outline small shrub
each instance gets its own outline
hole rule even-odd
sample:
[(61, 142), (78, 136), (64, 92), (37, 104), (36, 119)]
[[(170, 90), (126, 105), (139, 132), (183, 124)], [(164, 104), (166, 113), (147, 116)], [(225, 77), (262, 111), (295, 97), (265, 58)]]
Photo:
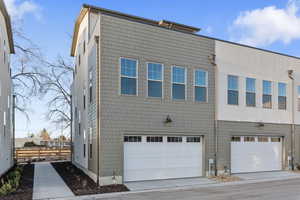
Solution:
[(15, 169), (7, 174), (7, 176), (2, 179), (1, 178), (0, 196), (4, 196), (16, 191), (20, 184), (21, 176), (23, 169), (22, 167), (16, 167)]

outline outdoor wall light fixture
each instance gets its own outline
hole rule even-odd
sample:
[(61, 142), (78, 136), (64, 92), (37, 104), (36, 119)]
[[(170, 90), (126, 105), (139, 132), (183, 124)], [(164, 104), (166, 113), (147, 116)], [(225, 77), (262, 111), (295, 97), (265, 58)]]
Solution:
[(172, 123), (173, 122), (170, 116), (168, 114), (164, 122), (165, 124)]
[(263, 127), (264, 125), (264, 123), (262, 122), (258, 122), (257, 126), (259, 127)]

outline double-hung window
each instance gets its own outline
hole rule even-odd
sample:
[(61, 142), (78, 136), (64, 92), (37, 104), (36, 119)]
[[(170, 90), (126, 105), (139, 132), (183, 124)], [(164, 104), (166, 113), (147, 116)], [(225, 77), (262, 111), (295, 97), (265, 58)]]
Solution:
[(153, 63), (149, 63), (147, 64), (148, 80), (148, 96), (151, 97), (157, 97), (161, 98), (163, 93), (163, 65), (161, 64)]
[(286, 83), (278, 83), (278, 109), (285, 110), (286, 110), (287, 106), (286, 90)]
[(238, 86), (238, 76), (228, 75), (228, 86), (227, 97), (227, 101), (229, 105), (238, 105), (239, 92), (238, 89), (239, 89)]
[(254, 78), (246, 78), (246, 105), (251, 107), (255, 107), (256, 105), (256, 92), (255, 94), (256, 90), (255, 83), (256, 82)]
[(137, 60), (124, 58), (121, 58), (120, 62), (121, 72), (121, 94), (132, 95), (137, 95)]
[(194, 89), (195, 97), (195, 101), (204, 102), (208, 101), (207, 100), (207, 73), (206, 71), (197, 69), (196, 71), (195, 69), (195, 83), (194, 81), (195, 87), (195, 91)]
[(176, 100), (185, 100), (186, 96), (186, 68), (182, 67), (174, 66), (172, 68), (172, 98)]
[(263, 80), (263, 95), (262, 99), (263, 103), (263, 108), (272, 108), (272, 82), (270, 81)]

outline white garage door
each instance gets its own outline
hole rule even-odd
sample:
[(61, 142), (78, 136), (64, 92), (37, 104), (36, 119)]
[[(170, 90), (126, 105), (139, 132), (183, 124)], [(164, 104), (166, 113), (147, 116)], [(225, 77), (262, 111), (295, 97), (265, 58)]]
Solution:
[(124, 181), (154, 180), (159, 179), (179, 178), (190, 177), (198, 177), (202, 176), (202, 140), (200, 136), (194, 136), (190, 137), (180, 136), (173, 137), (163, 136), (124, 136)]
[(234, 173), (255, 172), (264, 171), (273, 171), (282, 169), (282, 138), (278, 137), (267, 137), (261, 136), (257, 137), (247, 136), (242, 136), (240, 137), (232, 137), (231, 146), (231, 172)]

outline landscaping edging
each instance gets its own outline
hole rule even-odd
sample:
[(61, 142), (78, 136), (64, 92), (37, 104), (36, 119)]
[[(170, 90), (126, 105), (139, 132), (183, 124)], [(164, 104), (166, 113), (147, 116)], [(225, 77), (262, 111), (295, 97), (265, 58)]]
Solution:
[(100, 194), (107, 193), (122, 192), (129, 191), (127, 187), (124, 185), (119, 184), (97, 187), (96, 183), (88, 176), (85, 173), (70, 162), (53, 162), (55, 163), (51, 163), (57, 172), (72, 191), (75, 195), (79, 196), (83, 195)]

